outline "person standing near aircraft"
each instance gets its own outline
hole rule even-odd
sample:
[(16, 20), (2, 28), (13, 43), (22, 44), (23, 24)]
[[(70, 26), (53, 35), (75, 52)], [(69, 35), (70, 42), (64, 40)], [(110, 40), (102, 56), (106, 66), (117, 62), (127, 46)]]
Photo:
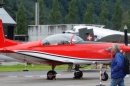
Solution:
[(124, 78), (126, 74), (125, 75), (123, 71), (124, 65), (124, 56), (123, 55), (120, 51), (120, 49), (118, 45), (117, 44), (113, 44), (111, 50), (112, 55), (113, 53), (113, 58), (111, 64), (111, 80), (112, 78), (110, 86), (118, 86), (116, 85), (121, 86), (125, 86), (124, 82)]

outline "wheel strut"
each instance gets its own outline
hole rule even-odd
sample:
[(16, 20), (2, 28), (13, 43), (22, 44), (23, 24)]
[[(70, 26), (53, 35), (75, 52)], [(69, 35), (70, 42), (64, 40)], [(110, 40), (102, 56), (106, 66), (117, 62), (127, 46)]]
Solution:
[(75, 66), (74, 78), (79, 78), (77, 79), (82, 78), (83, 74), (83, 72), (79, 70), (79, 65), (75, 65)]

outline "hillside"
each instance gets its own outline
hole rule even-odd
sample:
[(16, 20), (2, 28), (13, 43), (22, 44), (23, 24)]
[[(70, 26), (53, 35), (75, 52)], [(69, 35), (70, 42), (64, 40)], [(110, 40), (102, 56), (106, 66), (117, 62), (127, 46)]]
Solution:
[[(35, 8), (34, 10), (35, 6), (35, 2), (37, 2), (37, 0), (3, 0), (6, 5), (4, 5), (4, 7), (7, 11), (13, 18), (15, 21), (16, 19), (16, 13), (18, 10), (18, 5), (19, 7), (20, 3), (23, 3), (23, 5), (26, 11), (27, 21), (26, 19), (27, 25), (32, 24), (34, 23), (35, 15), (34, 16)], [(76, 0), (76, 4), (78, 12), (77, 14), (78, 18), (77, 16), (78, 21), (77, 22), (78, 24), (83, 23), (83, 21), (84, 15), (87, 9), (87, 4), (92, 3), (94, 7), (94, 24), (99, 24), (98, 18), (101, 12), (102, 2), (105, 0)], [(68, 8), (69, 10), (69, 4), (71, 0), (57, 0), (59, 1), (59, 5), (61, 16), (62, 14), (62, 19), (61, 23), (67, 23), (65, 19), (65, 18), (69, 11)], [(108, 14), (108, 21), (109, 21), (108, 26), (109, 28), (113, 27), (111, 25), (112, 16), (114, 12), (115, 5), (117, 0), (106, 0), (107, 4)], [(53, 0), (43, 0), (44, 4), (44, 13), (45, 15), (44, 20), (45, 20), (44, 24), (50, 24), (49, 20), (49, 16), (48, 16), (52, 7)], [(128, 0), (120, 0), (121, 2), (121, 3), (123, 10), (124, 15), (130, 8), (129, 6), (130, 6), (128, 2), (130, 1)]]

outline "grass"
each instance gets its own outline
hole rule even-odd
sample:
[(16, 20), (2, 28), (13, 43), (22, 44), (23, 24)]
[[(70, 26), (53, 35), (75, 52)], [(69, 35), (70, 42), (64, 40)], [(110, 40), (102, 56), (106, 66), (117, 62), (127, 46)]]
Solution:
[[(14, 72), (23, 71), (25, 68), (24, 64), (18, 64), (16, 65), (0, 65), (0, 72)], [(36, 71), (47, 70), (51, 70), (51, 66), (45, 65), (34, 65), (32, 68), (32, 65), (27, 65), (26, 69), (28, 69), (30, 71)], [(60, 66), (56, 66), (55, 70), (67, 70), (68, 69), (68, 65), (58, 65)], [(80, 65), (84, 68), (81, 69), (91, 68), (93, 67), (86, 65)]]
[[(6, 65), (2, 66), (1, 64), (0, 68), (0, 72), (10, 72), (23, 71), (24, 69), (24, 65), (19, 64), (17, 65)], [(43, 65), (34, 65), (34, 67), (31, 66), (33, 65), (27, 65), (27, 67), (26, 68), (30, 71), (45, 70), (51, 70), (51, 66)], [(59, 65), (61, 66), (56, 66), (55, 70), (67, 70), (68, 66), (66, 65)]]

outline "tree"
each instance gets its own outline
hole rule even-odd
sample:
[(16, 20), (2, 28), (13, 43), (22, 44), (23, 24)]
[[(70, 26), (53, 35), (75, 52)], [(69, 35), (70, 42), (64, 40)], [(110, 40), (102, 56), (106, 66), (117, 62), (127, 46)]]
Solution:
[(38, 0), (39, 6), (39, 16), (40, 20), (39, 18), (39, 24), (44, 24), (44, 5), (43, 0)]
[(52, 8), (50, 12), (49, 18), (50, 22), (50, 24), (60, 24), (61, 22), (61, 14), (59, 10), (59, 5), (58, 0), (53, 0), (53, 3)]
[[(70, 5), (70, 2), (73, 0), (58, 0), (59, 2), (59, 8), (60, 6), (59, 10), (62, 16), (62, 18), (60, 19), (62, 19), (61, 23), (65, 23), (69, 20), (66, 20), (69, 19), (74, 21), (71, 23), (83, 23), (84, 16), (86, 12), (86, 6), (87, 4), (85, 3), (92, 3), (94, 8), (94, 23), (99, 23), (99, 16), (102, 11), (101, 10), (102, 6), (101, 5), (104, 0), (75, 0), (76, 2), (73, 8), (73, 5)], [(7, 4), (3, 6), (5, 9), (9, 14), (12, 18), (16, 20), (16, 13), (18, 9), (18, 7), (22, 1), (22, 5), (23, 4), (25, 9), (27, 9), (26, 11), (27, 21), (27, 25), (32, 24), (31, 22), (34, 22), (35, 18), (35, 14), (34, 16), (35, 11), (34, 8), (35, 2), (39, 1), (37, 0), (3, 0), (4, 4), (5, 3)], [(42, 19), (44, 22), (44, 24), (50, 24), (49, 19), (50, 10), (52, 9), (52, 2), (53, 4), (52, 0), (40, 0), (44, 2), (43, 8), (44, 14), (43, 13), (44, 17), (44, 20), (43, 18), (39, 18)], [(112, 16), (114, 13), (115, 8), (114, 10), (113, 8), (115, 7), (116, 3), (117, 0), (106, 0), (107, 4), (108, 16), (108, 27), (111, 28), (112, 28)], [(123, 9), (124, 12), (128, 11), (129, 7), (130, 7), (129, 4), (129, 0), (120, 0), (122, 5)], [(67, 8), (71, 7), (74, 10), (70, 10)], [(67, 14), (71, 17), (67, 18)], [(77, 10), (76, 12), (74, 11)], [(72, 16), (70, 16), (71, 14)]]
[(13, 10), (17, 10), (16, 1), (17, 0), (13, 0), (12, 2), (13, 6), (12, 8)]
[(26, 20), (26, 15), (24, 7), (22, 3), (21, 3), (18, 8), (18, 10), (16, 14), (16, 15), (17, 29), (16, 34), (26, 34), (27, 33)]
[(76, 4), (76, 0), (71, 0), (71, 2), (69, 4), (69, 12), (67, 16), (66, 17), (66, 22), (69, 24), (77, 23), (77, 12), (78, 12)]
[(102, 4), (102, 11), (99, 16), (99, 24), (102, 24), (106, 26), (107, 28), (108, 24), (108, 13), (106, 0), (104, 0), (104, 2)]
[(94, 8), (92, 3), (91, 3), (87, 5), (87, 10), (84, 16), (83, 23), (89, 24), (93, 24), (94, 22)]
[(128, 12), (128, 11), (124, 13), (123, 14), (122, 27), (121, 31), (124, 31), (124, 27), (126, 24), (128, 28), (128, 32), (130, 32), (130, 16)]
[(124, 26), (127, 25), (128, 29), (128, 32), (130, 32), (130, 7), (129, 10), (123, 13), (122, 26), (122, 32), (124, 30)]
[(115, 9), (114, 13), (112, 17), (112, 29), (119, 30), (121, 29), (122, 19), (123, 12), (122, 7), (120, 3), (120, 0), (117, 0)]
[(85, 2), (87, 1), (81, 0), (76, 0), (77, 4), (78, 9), (77, 7), (78, 10), (78, 14), (77, 12), (78, 16), (77, 19), (78, 17), (78, 24), (81, 23), (82, 23), (85, 12), (86, 8), (85, 6), (84, 8), (84, 3), (86, 7), (86, 5)]

